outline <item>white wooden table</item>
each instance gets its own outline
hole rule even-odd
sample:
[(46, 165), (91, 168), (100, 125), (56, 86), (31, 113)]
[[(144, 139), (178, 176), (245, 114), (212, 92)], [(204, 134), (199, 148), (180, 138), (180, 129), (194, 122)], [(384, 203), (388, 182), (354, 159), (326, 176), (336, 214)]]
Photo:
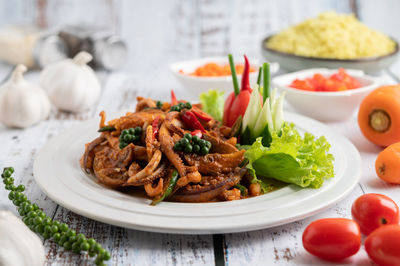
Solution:
[[(355, 116), (346, 122), (327, 124), (335, 131), (348, 137), (361, 152), (363, 164), (361, 181), (349, 196), (329, 209), (307, 219), (269, 229), (237, 234), (191, 236), (151, 233), (129, 230), (94, 221), (73, 213), (56, 204), (44, 194), (35, 183), (32, 174), (32, 166), (35, 155), (47, 141), (69, 127), (96, 116), (102, 110), (112, 113), (121, 110), (134, 108), (136, 96), (140, 95), (157, 99), (169, 99), (169, 90), (173, 88), (182, 99), (194, 100), (176, 81), (168, 71), (168, 63), (178, 60), (210, 55), (241, 54), (246, 53), (252, 57), (260, 57), (260, 42), (263, 37), (325, 10), (334, 9), (343, 12), (355, 11), (368, 24), (398, 37), (398, 20), (394, 20), (399, 3), (394, 0), (377, 1), (367, 0), (298, 1), (286, 0), (250, 1), (244, 0), (226, 1), (222, 0), (194, 1), (175, 0), (171, 1), (156, 0), (150, 1), (110, 0), (33, 1), (28, 6), (25, 0), (12, 1), (0, 0), (0, 25), (16, 22), (22, 22), (51, 27), (68, 23), (82, 23), (108, 26), (118, 32), (127, 40), (130, 51), (130, 59), (125, 70), (113, 73), (98, 72), (103, 87), (101, 99), (93, 108), (84, 113), (76, 115), (52, 110), (49, 120), (26, 130), (8, 129), (0, 125), (0, 167), (14, 165), (16, 182), (25, 184), (28, 197), (39, 204), (49, 216), (67, 223), (76, 230), (94, 238), (112, 253), (111, 265), (313, 265), (328, 264), (306, 253), (302, 246), (301, 235), (306, 226), (313, 220), (325, 217), (350, 217), (351, 204), (359, 196), (365, 193), (374, 192), (386, 194), (400, 204), (400, 187), (388, 185), (377, 178), (374, 169), (374, 161), (381, 148), (369, 143), (360, 133)], [(51, 241), (44, 241), (47, 254), (46, 265), (92, 265), (92, 259), (66, 252)], [(399, 83), (400, 67), (395, 67), (390, 71), (385, 71), (379, 76), (383, 83)], [(343, 265), (372, 265), (363, 249)], [(8, 199), (6, 191), (0, 188), (0, 210), (10, 210), (16, 213), (15, 208)], [(0, 81), (10, 70), (10, 66), (0, 64)], [(28, 80), (37, 81), (38, 74), (34, 72), (27, 75)]]

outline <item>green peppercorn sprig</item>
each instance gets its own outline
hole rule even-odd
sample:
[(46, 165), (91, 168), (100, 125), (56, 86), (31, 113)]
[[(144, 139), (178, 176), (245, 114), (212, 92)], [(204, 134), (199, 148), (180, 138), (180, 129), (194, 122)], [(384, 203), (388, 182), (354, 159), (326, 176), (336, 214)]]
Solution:
[(122, 149), (129, 145), (131, 143), (135, 143), (140, 140), (142, 132), (142, 128), (138, 126), (139, 127), (127, 129), (122, 130), (122, 132), (119, 138), (119, 148)]
[(199, 155), (204, 155), (208, 154), (210, 149), (212, 145), (211, 142), (202, 139), (195, 135), (194, 136), (190, 135), (192, 134), (186, 133), (183, 138), (176, 142), (174, 146), (174, 150), (177, 151), (182, 151), (187, 154), (194, 153), (198, 154)]
[(157, 101), (156, 104), (157, 109), (162, 109), (163, 105), (164, 104), (160, 101)]
[(175, 111), (179, 112), (184, 109), (187, 108), (185, 109), (190, 109), (192, 108), (192, 104), (190, 102), (182, 103), (182, 102), (176, 105), (171, 106), (170, 111)]
[(67, 224), (54, 220), (49, 217), (41, 210), (37, 204), (32, 204), (23, 192), (25, 190), (25, 186), (21, 184), (17, 186), (14, 185), (14, 179), (11, 175), (15, 172), (13, 167), (5, 167), (1, 176), (6, 190), (10, 190), (8, 197), (18, 209), (18, 212), (21, 216), (23, 221), (32, 231), (37, 233), (43, 237), (43, 239), (48, 239), (52, 238), (55, 242), (67, 250), (71, 250), (75, 253), (88, 252), (89, 256), (92, 257), (96, 256), (94, 263), (97, 265), (105, 265), (104, 261), (108, 261), (111, 257), (110, 253), (103, 248), (95, 239), (91, 238), (87, 239), (82, 233), (76, 234), (75, 230), (69, 228)]

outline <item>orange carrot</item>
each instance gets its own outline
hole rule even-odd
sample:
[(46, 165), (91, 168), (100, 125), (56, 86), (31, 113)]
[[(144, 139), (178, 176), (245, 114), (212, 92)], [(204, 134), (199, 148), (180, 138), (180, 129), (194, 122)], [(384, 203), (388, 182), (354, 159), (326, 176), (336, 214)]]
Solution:
[[(195, 69), (195, 71), (191, 73), (188, 74), (192, 76), (207, 77), (229, 76), (231, 75), (231, 73), (230, 67), (228, 64), (220, 65), (216, 63), (210, 62), (211, 63), (206, 63), (206, 64)], [(241, 64), (236, 64), (235, 67), (237, 74), (242, 74), (244, 70), (244, 66)], [(254, 72), (255, 68), (254, 67), (250, 67), (250, 72)], [(183, 70), (179, 70), (179, 73), (184, 74), (185, 74)]]
[(378, 156), (375, 163), (375, 169), (378, 177), (387, 182), (391, 183), (400, 184), (400, 141), (391, 145), (382, 151)]
[(383, 86), (370, 93), (361, 103), (358, 115), (358, 123), (362, 132), (367, 139), (376, 144), (385, 147), (400, 141), (400, 83), (399, 85)]

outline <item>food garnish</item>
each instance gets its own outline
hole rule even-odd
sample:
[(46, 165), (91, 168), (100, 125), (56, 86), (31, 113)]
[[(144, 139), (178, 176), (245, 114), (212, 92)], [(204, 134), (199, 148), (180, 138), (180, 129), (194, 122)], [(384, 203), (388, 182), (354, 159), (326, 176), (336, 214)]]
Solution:
[[(211, 62), (201, 66), (197, 67), (194, 72), (189, 73), (188, 75), (192, 76), (205, 77), (212, 77), (227, 76), (231, 75), (231, 69), (229, 65), (227, 64), (223, 64), (223, 65)], [(240, 75), (241, 74), (242, 74), (244, 70), (244, 66), (241, 64), (236, 64), (234, 67), (236, 73)], [(252, 67), (250, 67), (249, 71), (254, 73), (255, 69)], [(187, 74), (182, 70), (180, 70), (179, 73), (183, 74)]]
[(365, 137), (370, 141), (381, 146), (387, 146), (400, 141), (400, 85), (390, 85), (388, 86), (383, 86), (373, 91), (367, 96), (363, 100), (360, 106), (358, 116), (358, 123), (361, 130)]
[(316, 18), (309, 19), (297, 25), (291, 27), (271, 37), (265, 45), (269, 48), (278, 51), (301, 56), (323, 58), (348, 59), (352, 59), (382, 56), (392, 53), (395, 49), (395, 42), (385, 35), (369, 28), (363, 24), (353, 15), (343, 15), (332, 12), (326, 12), (321, 14)]
[(226, 126), (231, 127), (235, 122), (239, 116), (243, 117), (248, 105), (250, 100), (250, 96), (252, 92), (249, 81), (249, 69), (250, 65), (248, 59), (244, 54), (245, 62), (245, 67), (241, 82), (241, 90), (239, 87), (236, 73), (234, 69), (234, 64), (232, 55), (229, 55), (229, 59), (230, 65), (232, 69), (232, 76), (234, 88), (234, 92), (231, 93), (225, 101), (223, 119), (223, 124)]
[(377, 174), (379, 178), (389, 183), (400, 184), (400, 141), (389, 146), (380, 152), (375, 162), (375, 169)]
[(328, 78), (319, 73), (314, 74), (312, 77), (303, 79), (296, 79), (288, 86), (290, 87), (302, 90), (309, 91), (323, 91), (327, 92), (332, 91), (342, 91), (354, 89), (358, 88), (361, 86), (360, 82), (356, 79), (352, 77), (342, 68), (340, 68), (337, 73), (332, 74)]
[(218, 121), (222, 121), (223, 116), (224, 104), (224, 91), (212, 90), (211, 89), (207, 92), (201, 93), (200, 96), (200, 100), (202, 104), (202, 108), (204, 112), (208, 113), (210, 115), (215, 119)]
[(32, 231), (37, 233), (45, 239), (51, 239), (66, 250), (71, 250), (75, 253), (79, 254), (86, 251), (90, 257), (97, 256), (94, 262), (97, 265), (105, 265), (103, 261), (108, 261), (111, 257), (110, 253), (92, 238), (87, 239), (82, 233), (76, 234), (75, 230), (69, 228), (67, 224), (54, 220), (49, 217), (41, 210), (40, 210), (38, 205), (29, 201), (23, 191), (25, 190), (25, 186), (21, 184), (17, 186), (14, 185), (14, 179), (11, 175), (15, 172), (13, 167), (5, 167), (1, 176), (6, 190), (10, 190), (8, 197), (18, 209), (18, 212), (22, 218), (22, 220)]
[(199, 155), (207, 155), (212, 146), (211, 142), (205, 140), (198, 136), (199, 135), (197, 132), (193, 135), (190, 133), (186, 133), (183, 138), (182, 138), (175, 143), (174, 148), (175, 151), (182, 151), (187, 154), (194, 153), (198, 154)]
[(124, 148), (131, 143), (135, 143), (140, 140), (142, 132), (142, 128), (139, 126), (135, 127), (137, 128), (131, 128), (122, 130), (121, 134), (119, 138), (119, 148), (122, 149)]

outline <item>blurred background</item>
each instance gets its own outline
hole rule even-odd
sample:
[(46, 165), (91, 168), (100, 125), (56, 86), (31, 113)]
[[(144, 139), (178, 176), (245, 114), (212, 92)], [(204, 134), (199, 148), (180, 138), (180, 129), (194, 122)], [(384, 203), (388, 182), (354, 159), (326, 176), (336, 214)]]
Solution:
[(83, 25), (107, 29), (120, 36), (127, 46), (128, 51), (123, 69), (136, 73), (154, 71), (160, 68), (160, 72), (167, 72), (166, 63), (173, 61), (212, 55), (225, 55), (229, 52), (240, 55), (245, 53), (252, 57), (261, 57), (261, 40), (271, 33), (277, 32), (293, 24), (315, 16), (324, 11), (335, 10), (339, 13), (354, 13), (366, 25), (400, 40), (400, 22), (397, 18), (400, 10), (400, 1), (394, 0), (309, 0), (305, 1), (297, 0), (194, 0), (190, 1), (180, 0), (172, 0), (168, 1), (158, 0), (141, 1), (123, 0), (18, 0), (11, 1), (0, 0), (0, 27), (4, 28), (10, 25), (33, 25), (42, 29), (54, 30), (67, 25)]

